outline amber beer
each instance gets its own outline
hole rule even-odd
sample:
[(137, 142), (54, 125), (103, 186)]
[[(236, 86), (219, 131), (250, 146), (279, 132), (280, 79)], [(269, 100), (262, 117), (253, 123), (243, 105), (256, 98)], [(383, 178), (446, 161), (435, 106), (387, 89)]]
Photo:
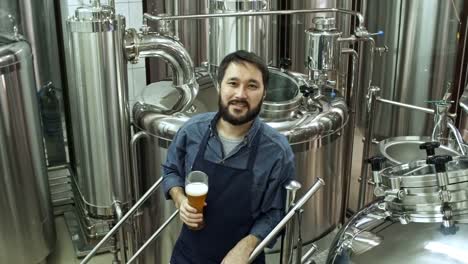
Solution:
[(204, 183), (200, 182), (193, 182), (195, 183), (190, 183), (186, 185), (185, 190), (188, 200), (189, 204), (196, 209), (198, 213), (202, 213), (206, 198), (208, 190), (208, 186)]
[[(208, 191), (208, 175), (201, 171), (192, 171), (186, 176), (185, 188), (185, 192), (188, 199), (189, 205), (193, 207), (197, 210), (197, 213), (203, 213), (203, 210)], [(198, 230), (204, 227), (203, 221), (197, 228), (188, 227), (194, 230)]]

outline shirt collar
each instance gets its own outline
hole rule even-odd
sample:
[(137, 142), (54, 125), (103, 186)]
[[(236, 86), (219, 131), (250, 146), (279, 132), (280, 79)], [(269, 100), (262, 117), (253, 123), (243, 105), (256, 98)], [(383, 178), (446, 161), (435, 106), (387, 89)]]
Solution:
[[(253, 121), (251, 126), (247, 134), (244, 138), (244, 141), (248, 144), (249, 148), (252, 144), (254, 138), (260, 129), (261, 125), (261, 121), (259, 117), (257, 116)], [(213, 118), (210, 123), (209, 127), (210, 131), (210, 136), (217, 135), (218, 135), (218, 133), (216, 127), (217, 121), (219, 120), (220, 116), (219, 111)]]

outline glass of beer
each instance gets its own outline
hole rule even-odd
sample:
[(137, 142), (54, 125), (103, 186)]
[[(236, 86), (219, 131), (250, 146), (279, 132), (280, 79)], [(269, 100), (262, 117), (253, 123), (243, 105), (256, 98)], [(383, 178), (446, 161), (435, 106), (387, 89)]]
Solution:
[[(186, 176), (185, 192), (187, 196), (189, 205), (195, 208), (198, 213), (203, 213), (203, 210), (208, 190), (208, 175), (201, 171), (192, 171)], [(190, 229), (197, 230), (204, 228), (204, 223), (202, 223), (196, 228), (189, 227)]]

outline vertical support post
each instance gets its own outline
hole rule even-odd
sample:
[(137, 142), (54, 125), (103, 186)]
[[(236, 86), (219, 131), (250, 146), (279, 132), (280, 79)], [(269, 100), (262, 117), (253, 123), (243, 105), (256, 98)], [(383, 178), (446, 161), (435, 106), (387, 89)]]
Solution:
[(370, 149), (372, 141), (374, 135), (373, 131), (374, 123), (374, 114), (376, 110), (377, 96), (381, 88), (372, 85), (368, 91), (367, 99), (367, 103), (366, 124), (366, 131), (364, 144), (363, 151), (361, 173), (361, 180), (359, 188), (358, 205), (358, 210), (362, 208), (365, 204), (366, 197), (367, 181), (367, 176), (368, 170), (367, 166), (368, 164), (367, 160), (369, 157)]
[[(280, 263), (287, 264), (292, 263), (292, 259), (294, 246), (293, 240), (294, 234), (294, 230), (295, 222), (291, 220), (286, 225), (284, 234), (282, 238), (281, 248), (280, 255)], [(298, 182), (293, 180), (288, 183), (285, 187), (286, 191), (287, 191), (286, 195), (285, 214), (286, 214), (294, 207), (296, 196), (297, 191), (301, 188), (301, 184)]]

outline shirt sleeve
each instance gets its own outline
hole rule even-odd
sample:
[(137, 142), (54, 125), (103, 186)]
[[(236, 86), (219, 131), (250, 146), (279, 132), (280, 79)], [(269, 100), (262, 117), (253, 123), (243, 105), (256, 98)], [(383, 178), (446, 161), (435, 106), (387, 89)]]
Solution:
[[(264, 199), (261, 206), (261, 211), (250, 231), (251, 234), (262, 240), (266, 237), (281, 220), (284, 215), (284, 209), (286, 194), (285, 185), (291, 180), (295, 180), (295, 174), (294, 155), (291, 149), (289, 148), (285, 155), (272, 169), (269, 179), (269, 183), (266, 189)], [(274, 246), (276, 239), (267, 245), (270, 249)]]
[(162, 185), (164, 194), (167, 199), (171, 199), (169, 192), (171, 188), (176, 187), (183, 187), (185, 184), (185, 165), (186, 147), (185, 149), (186, 141), (185, 129), (180, 129), (176, 134), (172, 142), (169, 147), (167, 154), (166, 162), (162, 166), (162, 172), (163, 178)]

